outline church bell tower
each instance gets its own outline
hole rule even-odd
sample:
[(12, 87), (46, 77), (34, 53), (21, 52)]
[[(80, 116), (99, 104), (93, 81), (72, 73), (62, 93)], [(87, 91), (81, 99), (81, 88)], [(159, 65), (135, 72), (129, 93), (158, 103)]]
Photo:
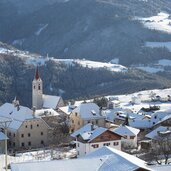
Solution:
[(41, 109), (43, 105), (43, 84), (39, 74), (39, 71), (38, 66), (37, 66), (34, 79), (32, 82), (32, 107), (36, 109)]

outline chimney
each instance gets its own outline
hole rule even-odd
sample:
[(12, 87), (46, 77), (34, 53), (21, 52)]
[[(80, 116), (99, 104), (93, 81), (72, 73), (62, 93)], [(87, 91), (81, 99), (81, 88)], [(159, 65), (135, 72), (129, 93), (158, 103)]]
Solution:
[(35, 118), (36, 107), (34, 105), (32, 109), (33, 111), (33, 117)]

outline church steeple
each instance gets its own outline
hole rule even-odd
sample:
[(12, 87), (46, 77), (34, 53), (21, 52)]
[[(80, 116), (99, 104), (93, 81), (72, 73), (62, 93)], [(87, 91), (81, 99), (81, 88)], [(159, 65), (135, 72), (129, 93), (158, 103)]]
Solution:
[(36, 68), (35, 75), (34, 79), (32, 83), (32, 107), (34, 107), (36, 109), (41, 109), (43, 105), (43, 85), (42, 81), (40, 77), (38, 66)]
[(36, 68), (35, 79), (38, 80), (40, 78), (38, 66), (38, 64)]

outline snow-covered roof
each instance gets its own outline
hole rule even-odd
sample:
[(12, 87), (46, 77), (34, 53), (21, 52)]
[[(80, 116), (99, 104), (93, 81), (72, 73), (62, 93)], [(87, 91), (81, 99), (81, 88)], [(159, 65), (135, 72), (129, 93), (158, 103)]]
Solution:
[(82, 103), (72, 111), (74, 112), (72, 113), (78, 113), (82, 119), (86, 119), (105, 118), (104, 116), (100, 115), (100, 110), (98, 106), (94, 103)]
[(125, 126), (122, 125), (118, 127), (113, 130), (113, 132), (115, 132), (116, 133), (124, 136), (125, 135), (133, 136), (137, 136), (137, 135), (140, 131), (140, 130), (129, 126), (123, 125)]
[(0, 132), (0, 141), (7, 140), (8, 138), (4, 133)]
[(76, 106), (68, 106), (70, 105), (66, 106), (60, 107), (58, 108), (63, 112), (68, 115), (72, 112), (75, 107)]
[(164, 132), (170, 130), (171, 131), (171, 129), (170, 129), (167, 127), (161, 126), (157, 128), (152, 131), (145, 136), (146, 138), (155, 139), (155, 138), (158, 134), (158, 132)]
[[(71, 136), (76, 138), (77, 136), (81, 136), (83, 140), (90, 142), (103, 133), (109, 129), (101, 127), (100, 127), (93, 125), (90, 123), (86, 125), (81, 128), (73, 133), (72, 135), (71, 133)], [(117, 134), (116, 132), (115, 134)]]
[(3, 118), (8, 118), (6, 119), (10, 118), (11, 120), (11, 122), (9, 126), (9, 129), (12, 129), (17, 130), (21, 125), (24, 120), (33, 118), (32, 112), (33, 114), (32, 110), (27, 107), (21, 106), (19, 106), (19, 111), (14, 105), (10, 103), (6, 103), (1, 106), (0, 107), (0, 117)]
[(169, 164), (165, 164), (167, 165), (158, 165), (150, 166), (151, 169), (157, 171), (170, 171), (171, 169), (171, 165)]
[(49, 108), (56, 109), (61, 97), (59, 96), (47, 95), (43, 94), (43, 108)]
[(41, 110), (37, 110), (36, 109), (35, 114), (36, 117), (49, 116), (59, 116), (60, 114), (53, 109), (39, 109)]
[(91, 124), (93, 123), (89, 123), (85, 125), (84, 126), (77, 130), (73, 133), (70, 135), (75, 138), (79, 135), (81, 135), (86, 132), (90, 132), (92, 129), (93, 128), (94, 129), (98, 127), (98, 126)]
[(57, 170), (64, 171), (134, 171), (138, 169), (151, 170), (146, 166), (145, 161), (141, 160), (136, 157), (123, 152), (109, 147), (102, 147), (102, 148), (95, 151), (84, 157), (76, 159), (62, 160), (58, 160), (38, 162), (17, 163), (16, 164), (12, 163), (11, 165), (12, 171), (30, 171), (30, 167), (32, 171), (52, 170), (51, 171)]
[(1, 106), (0, 107), (0, 116), (9, 118), (14, 119), (21, 121), (24, 121), (26, 119), (33, 118), (32, 113), (33, 113), (32, 110), (27, 107), (21, 106), (19, 106), (19, 110), (17, 110), (17, 106), (16, 108), (13, 104), (9, 103), (6, 103)]

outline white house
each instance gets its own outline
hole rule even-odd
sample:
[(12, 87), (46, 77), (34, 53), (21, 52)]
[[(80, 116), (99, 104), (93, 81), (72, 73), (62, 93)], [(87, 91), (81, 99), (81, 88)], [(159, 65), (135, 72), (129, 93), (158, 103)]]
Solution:
[(109, 146), (119, 150), (121, 150), (121, 136), (105, 128), (101, 127), (94, 126), (93, 124), (88, 124), (86, 125), (72, 134), (70, 135), (76, 139), (76, 148), (79, 156), (83, 156), (104, 146)]
[(19, 103), (16, 104), (14, 100), (12, 105), (11, 103), (6, 103), (1, 106), (0, 107), (0, 117), (3, 118), (7, 118), (11, 119), (11, 123), (9, 125), (7, 129), (7, 134), (9, 139), (8, 144), (9, 149), (13, 149), (13, 150), (17, 149), (34, 148), (40, 147), (49, 145), (48, 144), (48, 138), (49, 130), (51, 129), (47, 123), (40, 117), (36, 117), (33, 111), (30, 109), (26, 107), (19, 105)]
[(137, 147), (137, 136), (140, 131), (141, 130), (128, 126), (124, 125), (120, 125), (120, 126), (114, 129), (113, 128), (113, 132), (114, 132), (122, 136), (122, 145), (125, 147)]

